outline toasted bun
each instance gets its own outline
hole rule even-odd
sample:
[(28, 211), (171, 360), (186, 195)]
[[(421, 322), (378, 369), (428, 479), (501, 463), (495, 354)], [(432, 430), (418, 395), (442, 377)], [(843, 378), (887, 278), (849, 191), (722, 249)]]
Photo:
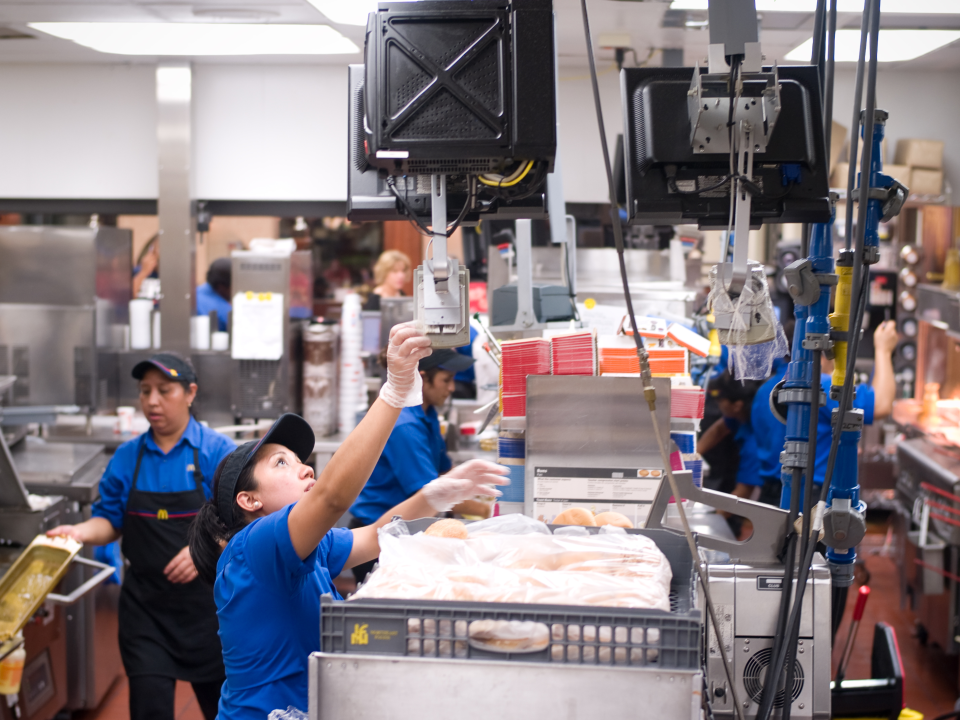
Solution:
[(429, 526), (424, 532), (425, 535), (436, 537), (463, 539), (468, 539), (468, 534), (467, 529), (461, 521), (454, 519), (442, 519)]
[(596, 524), (593, 513), (588, 510), (580, 508), (572, 508), (559, 514), (554, 520), (554, 524), (563, 525), (595, 526)]
[(596, 515), (594, 523), (598, 526), (610, 525), (633, 530), (634, 526), (626, 516), (616, 512), (608, 511)]

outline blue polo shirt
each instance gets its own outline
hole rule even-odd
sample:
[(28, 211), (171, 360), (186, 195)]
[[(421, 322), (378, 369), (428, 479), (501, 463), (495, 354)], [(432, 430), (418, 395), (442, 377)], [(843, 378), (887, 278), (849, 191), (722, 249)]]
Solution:
[[(769, 409), (768, 398), (777, 382), (782, 379), (786, 371), (787, 362), (783, 361), (782, 368), (775, 367), (775, 374), (763, 384), (758, 391), (752, 408), (751, 421), (757, 441), (759, 460), (759, 471), (764, 480), (780, 479), (782, 470), (779, 460), (785, 438), (785, 425), (776, 420)], [(814, 483), (817, 487), (823, 484), (831, 444), (832, 430), (831, 422), (833, 409), (839, 407), (839, 401), (828, 398), (832, 381), (831, 375), (823, 374), (821, 378), (821, 388), (827, 395), (827, 404), (821, 407), (818, 414), (817, 444)], [(862, 384), (857, 386), (852, 406), (864, 411), (864, 424), (872, 424), (874, 413), (874, 389), (868, 385)]]
[[(821, 378), (821, 387), (827, 394), (827, 405), (820, 408), (818, 416), (817, 445), (817, 453), (814, 478), (814, 486), (822, 486), (825, 478), (827, 464), (832, 438), (832, 410), (839, 407), (839, 402), (829, 398), (830, 387), (832, 383), (831, 375), (823, 374)], [(856, 387), (856, 391), (852, 403), (852, 408), (864, 410), (864, 424), (869, 425), (873, 423), (875, 394), (873, 389), (870, 385), (861, 384)]]
[(208, 282), (196, 288), (196, 315), (206, 315), (215, 310), (217, 313), (219, 331), (226, 331), (228, 326), (228, 319), (232, 306), (230, 302), (218, 294)]
[(781, 471), (780, 455), (784, 446), (786, 426), (775, 418), (769, 407), (769, 400), (775, 386), (784, 378), (789, 363), (786, 359), (780, 358), (773, 361), (773, 375), (761, 385), (755, 396), (751, 411), (751, 425), (753, 429), (757, 447), (758, 471), (763, 481), (772, 480), (780, 481)]
[(353, 547), (353, 533), (346, 528), (334, 528), (325, 535), (318, 546), (303, 561), (297, 556), (290, 538), (288, 519), (292, 504), (282, 510), (256, 520), (236, 534), (227, 545), (218, 562), (214, 592), (226, 674), (219, 705), (218, 720), (264, 720), (272, 710), (293, 706), (306, 712), (308, 708), (308, 659), (310, 654), (320, 650), (320, 596), (328, 593), (341, 600), (330, 578), (340, 575)]
[(212, 494), (213, 476), (220, 461), (237, 447), (236, 443), (225, 436), (202, 425), (191, 416), (187, 427), (177, 444), (166, 455), (157, 445), (153, 438), (152, 430), (119, 446), (111, 459), (99, 484), (100, 497), (92, 508), (92, 516), (106, 518), (116, 530), (122, 531), (128, 498), (133, 482), (134, 472), (141, 441), (146, 447), (139, 471), (138, 488), (143, 491), (163, 493), (194, 490), (194, 448), (198, 449), (205, 496), (209, 499)]
[(432, 406), (425, 412), (421, 406), (403, 408), (372, 474), (350, 511), (357, 518), (367, 524), (372, 524), (390, 509), (413, 495), (438, 476), (450, 470), (452, 463), (446, 451), (445, 441), (441, 434), (437, 410)]
[(735, 419), (724, 417), (724, 422), (733, 434), (733, 439), (739, 449), (739, 463), (735, 482), (752, 486), (763, 485), (762, 481), (759, 476), (759, 465), (757, 449), (757, 441), (750, 422), (742, 423)]

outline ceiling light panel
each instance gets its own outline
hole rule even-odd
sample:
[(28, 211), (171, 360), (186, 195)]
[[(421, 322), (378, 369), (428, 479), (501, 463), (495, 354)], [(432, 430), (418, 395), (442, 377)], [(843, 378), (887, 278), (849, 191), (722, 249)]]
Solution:
[[(899, 62), (911, 60), (943, 47), (960, 39), (960, 30), (937, 30), (881, 29), (878, 42), (878, 62)], [(838, 30), (836, 34), (836, 50), (835, 61), (840, 62), (857, 62), (859, 57), (860, 37), (860, 30)], [(810, 62), (812, 50), (812, 37), (787, 54), (785, 60), (797, 62)], [(868, 45), (867, 52), (867, 61), (870, 54)]]
[[(327, 19), (336, 24), (365, 26), (369, 13), (377, 11), (380, 0), (308, 0), (309, 3), (322, 13)], [(412, 1), (410, 0), (391, 0), (395, 1)]]
[[(898, 14), (938, 14), (949, 15), (960, 14), (960, 2), (956, 0), (883, 0), (881, 11), (883, 15)], [(756, 0), (756, 8), (758, 12), (780, 12), (811, 13), (815, 12), (817, 4), (816, 0)], [(670, 7), (674, 10), (708, 10), (708, 0), (673, 0)], [(863, 0), (838, 0), (838, 12), (862, 14), (864, 4)]]
[(353, 54), (361, 52), (357, 45), (334, 29), (324, 25), (178, 23), (107, 23), (85, 22), (36, 22), (27, 24), (31, 28), (104, 53), (126, 55), (159, 56), (209, 56)]

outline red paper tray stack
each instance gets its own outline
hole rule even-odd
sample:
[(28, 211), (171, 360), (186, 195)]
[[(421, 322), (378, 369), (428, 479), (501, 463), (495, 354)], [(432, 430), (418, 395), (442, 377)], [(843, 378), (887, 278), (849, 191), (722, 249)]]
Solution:
[(671, 418), (703, 418), (705, 398), (705, 394), (702, 388), (694, 386), (673, 386), (671, 390)]
[(597, 357), (596, 334), (592, 331), (581, 332), (559, 335), (552, 338), (552, 375), (596, 375)]
[(551, 341), (541, 338), (533, 338), (524, 340), (506, 341), (501, 344), (501, 409), (504, 417), (523, 417), (526, 413), (526, 380), (528, 375), (551, 375)]

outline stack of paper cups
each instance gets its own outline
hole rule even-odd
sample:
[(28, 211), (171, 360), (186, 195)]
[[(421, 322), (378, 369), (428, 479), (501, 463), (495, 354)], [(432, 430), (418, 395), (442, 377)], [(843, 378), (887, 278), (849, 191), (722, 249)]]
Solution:
[(210, 350), (210, 319), (209, 315), (199, 315), (190, 318), (190, 345), (192, 349), (199, 350)]
[(230, 337), (228, 332), (224, 331), (217, 331), (212, 333), (211, 342), (211, 349), (215, 351), (225, 351), (230, 349)]
[(153, 313), (152, 320), (152, 347), (155, 349), (161, 349), (161, 312), (158, 310)]
[(140, 298), (129, 301), (130, 331), (130, 348), (135, 349), (149, 349), (151, 345), (151, 315), (154, 304), (153, 300)]
[(325, 436), (336, 433), (338, 424), (338, 406), (336, 398), (336, 326), (313, 324), (304, 330), (303, 341), (304, 354), (303, 373), (303, 416), (318, 435)]
[(362, 345), (362, 329), (360, 317), (361, 308), (360, 297), (355, 293), (350, 293), (345, 297), (342, 307), (341, 323), (339, 417), (338, 428), (340, 433), (346, 434), (352, 431), (356, 424), (360, 396), (364, 388), (364, 374), (362, 360), (360, 356)]

